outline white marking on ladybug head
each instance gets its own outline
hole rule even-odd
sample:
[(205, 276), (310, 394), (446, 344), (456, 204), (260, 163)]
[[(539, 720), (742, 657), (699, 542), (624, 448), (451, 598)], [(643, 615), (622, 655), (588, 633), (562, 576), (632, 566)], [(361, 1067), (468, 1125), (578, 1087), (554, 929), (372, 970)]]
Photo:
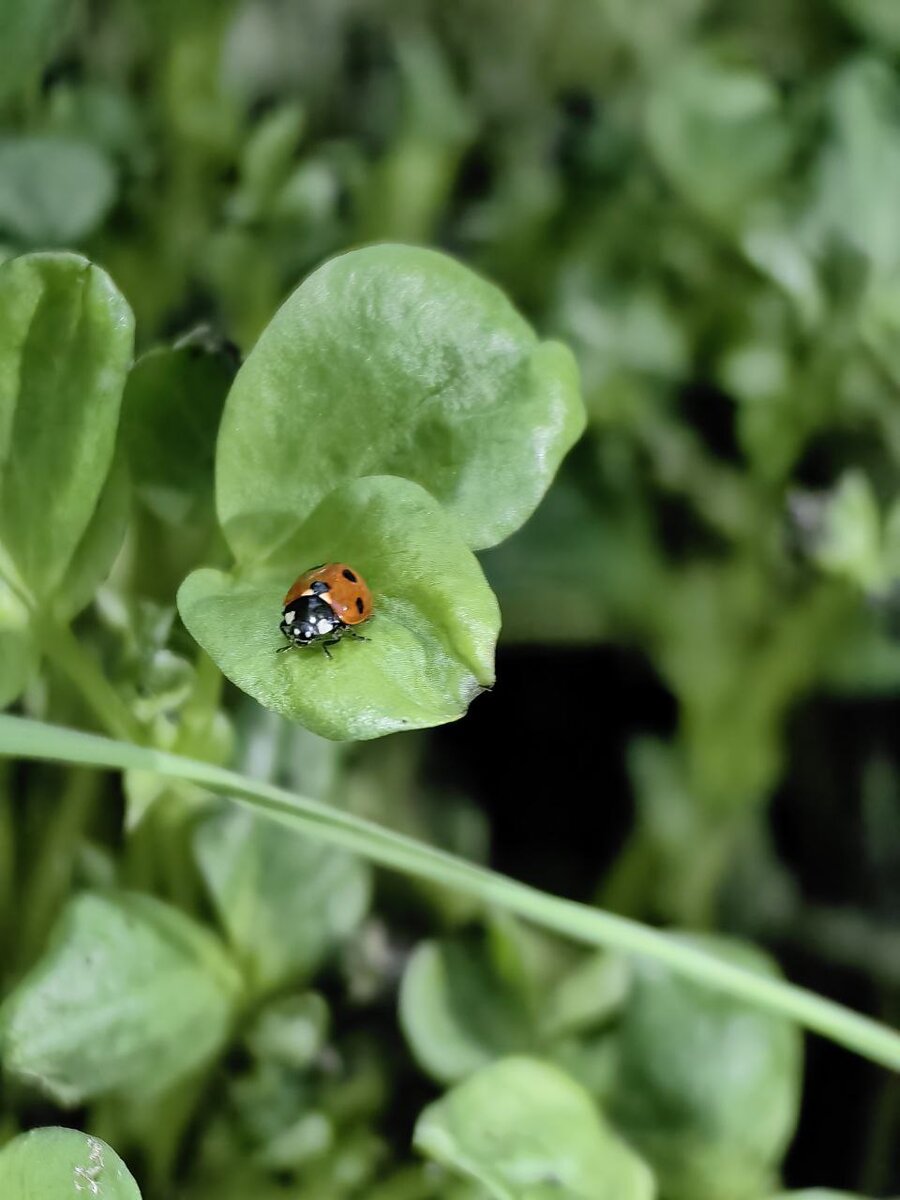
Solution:
[(289, 625), (293, 624), (295, 617), (296, 613), (292, 610), (284, 614), (284, 622)]
[(320, 618), (317, 624), (318, 633), (321, 635), (332, 631), (335, 623), (327, 618)]

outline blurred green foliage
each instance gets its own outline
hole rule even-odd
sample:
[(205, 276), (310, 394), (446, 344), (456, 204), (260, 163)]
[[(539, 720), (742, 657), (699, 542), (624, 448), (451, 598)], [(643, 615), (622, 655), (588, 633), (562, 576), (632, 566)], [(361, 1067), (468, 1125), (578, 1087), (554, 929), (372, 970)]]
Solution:
[[(900, 20), (895, 0), (428, 0), (0, 0), (0, 257), (57, 248), (86, 254), (12, 264), (57, 297), (39, 312), (58, 357), (26, 352), (0, 381), (0, 458), (29, 432), (3, 426), (4, 398), (54, 386), (97, 395), (90, 431), (48, 428), (41, 460), (57, 464), (49, 482), (26, 463), (0, 497), (0, 528), (16, 579), (46, 600), (56, 665), (44, 668), (19, 595), (0, 579), (0, 701), (71, 725), (91, 722), (76, 686), (82, 653), (57, 626), (80, 612), (79, 637), (117, 691), (92, 697), (122, 735), (150, 729), (152, 744), (243, 768), (479, 860), (491, 834), (470, 799), (438, 789), (422, 770), (426, 743), (411, 734), (363, 747), (336, 746), (235, 696), (178, 622), (174, 590), (192, 567), (226, 561), (211, 502), (213, 443), (237, 353), (248, 355), (284, 298), (325, 256), (375, 240), (441, 246), (501, 286), (540, 333), (573, 347), (588, 409), (588, 431), (529, 523), (480, 559), (500, 601), (505, 645), (622, 645), (646, 659), (676, 703), (671, 737), (634, 736), (626, 751), (636, 816), (626, 842), (595, 888), (598, 901), (630, 916), (688, 928), (794, 940), (863, 974), (887, 1013), (896, 992), (900, 788), (890, 761), (872, 757), (859, 798), (869, 907), (847, 913), (808, 904), (773, 848), (768, 807), (785, 775), (787, 722), (809, 696), (892, 697), (900, 686), (897, 616), (900, 557)], [(581, 955), (430, 887), (373, 881), (367, 868), (210, 806), (208, 796), (129, 772), (126, 841), (109, 815), (107, 780), (0, 763), (0, 928), (5, 967), (3, 1140), (46, 1118), (47, 1102), (92, 1102), (76, 1118), (126, 1157), (148, 1198), (306, 1200), (659, 1195), (662, 1200), (760, 1200), (774, 1193), (800, 1101), (801, 1065), (794, 1030), (609, 955)], [(853, 1177), (862, 1190), (886, 1192), (898, 1118), (888, 1090), (883, 1108)], [(111, 462), (116, 399), (131, 345), (130, 305), (141, 355), (124, 388), (121, 462)], [(16, 317), (0, 288), (0, 347), (17, 349)], [(34, 1012), (75, 996), (49, 1041)], [(91, 462), (97, 489), (74, 503), (66, 482)], [(101, 378), (88, 379), (98, 327), (113, 352)], [(34, 1149), (13, 1140), (0, 1155), (0, 1180)], [(604, 779), (578, 780), (586, 805), (604, 805)], [(54, 1149), (68, 1172), (84, 1140)], [(552, 628), (533, 596), (554, 593)], [(100, 591), (127, 524), (126, 553)], [(413, 1125), (429, 1165), (409, 1153)], [(99, 1039), (90, 1023), (109, 1005)], [(86, 969), (101, 951), (112, 968)]]

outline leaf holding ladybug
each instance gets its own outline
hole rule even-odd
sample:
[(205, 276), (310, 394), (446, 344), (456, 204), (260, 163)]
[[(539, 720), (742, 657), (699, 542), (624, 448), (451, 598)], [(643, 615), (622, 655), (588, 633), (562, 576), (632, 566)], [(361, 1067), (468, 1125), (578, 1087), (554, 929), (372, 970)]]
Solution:
[(321, 266), (287, 300), (265, 330), (236, 377), (226, 403), (217, 449), (217, 509), (226, 538), (239, 563), (255, 561), (297, 528), (327, 493), (359, 476), (389, 474), (419, 482), (456, 517), (464, 541), (476, 549), (494, 545), (519, 528), (540, 502), (562, 459), (584, 428), (584, 414), (574, 358), (563, 344), (540, 341), (499, 289), (445, 255), (426, 249), (396, 245), (379, 245), (346, 253)]
[[(320, 503), (306, 522), (247, 576), (204, 569), (190, 575), (179, 590), (179, 611), (189, 631), (231, 680), (260, 703), (322, 735), (337, 740), (362, 739), (450, 722), (464, 715), (471, 699), (494, 682), (494, 651), (501, 621), (497, 602), (453, 518), (418, 484), (395, 477), (365, 477), (337, 489)], [(320, 644), (280, 651), (287, 643), (279, 629), (285, 595), (298, 573), (327, 561), (351, 563), (371, 588), (374, 616), (358, 628), (368, 641), (346, 638), (326, 657)]]

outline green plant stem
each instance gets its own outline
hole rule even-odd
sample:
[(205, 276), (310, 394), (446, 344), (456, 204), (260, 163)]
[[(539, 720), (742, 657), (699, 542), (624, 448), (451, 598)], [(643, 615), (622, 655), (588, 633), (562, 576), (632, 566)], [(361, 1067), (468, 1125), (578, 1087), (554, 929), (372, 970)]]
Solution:
[(192, 851), (190, 812), (178, 795), (163, 795), (152, 807), (145, 820), (154, 843), (154, 855), (161, 878), (162, 894), (167, 895), (183, 912), (196, 913), (200, 908), (203, 889)]
[(39, 630), (44, 654), (61, 669), (86, 700), (106, 731), (113, 736), (136, 742), (144, 741), (143, 732), (139, 724), (132, 716), (121, 697), (101, 672), (92, 658), (86, 654), (68, 625), (42, 618), (39, 625), (35, 619), (39, 606), (31, 590), (25, 585), (4, 545), (0, 541), (0, 575), (31, 615), (32, 627)]
[(577, 941), (643, 956), (665, 963), (676, 973), (796, 1022), (886, 1067), (900, 1070), (900, 1033), (840, 1005), (791, 984), (732, 965), (676, 937), (624, 918), (544, 893), (340, 810), (212, 765), (159, 751), (12, 716), (0, 716), (0, 754), (123, 770), (137, 768), (184, 780), (225, 795), (310, 837), (348, 849), (380, 865), (455, 888)]
[(36, 959), (44, 945), (47, 934), (70, 886), (76, 855), (98, 791), (98, 778), (93, 772), (79, 770), (68, 774), (40, 843), (40, 851), (22, 888), (16, 962), (18, 968), (23, 971)]
[(111, 736), (136, 743), (144, 742), (144, 731), (128, 709), (123, 699), (102, 672), (93, 658), (87, 654), (68, 626), (55, 624), (42, 630), (44, 653), (62, 671), (83, 696), (104, 728)]
[(185, 711), (193, 717), (198, 714), (211, 720), (218, 710), (224, 679), (222, 673), (210, 657), (201, 649), (197, 655), (195, 681), (192, 693), (185, 705)]

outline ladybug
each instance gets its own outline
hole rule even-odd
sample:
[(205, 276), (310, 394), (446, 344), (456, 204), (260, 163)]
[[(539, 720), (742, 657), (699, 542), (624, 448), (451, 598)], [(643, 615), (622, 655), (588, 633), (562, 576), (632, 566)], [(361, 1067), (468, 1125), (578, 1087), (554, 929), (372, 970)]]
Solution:
[(290, 588), (284, 600), (280, 629), (289, 642), (279, 650), (321, 644), (327, 657), (331, 657), (328, 647), (337, 644), (346, 634), (358, 640), (367, 640), (354, 629), (372, 616), (373, 605), (371, 593), (364, 579), (346, 563), (326, 563), (309, 569), (300, 575)]

